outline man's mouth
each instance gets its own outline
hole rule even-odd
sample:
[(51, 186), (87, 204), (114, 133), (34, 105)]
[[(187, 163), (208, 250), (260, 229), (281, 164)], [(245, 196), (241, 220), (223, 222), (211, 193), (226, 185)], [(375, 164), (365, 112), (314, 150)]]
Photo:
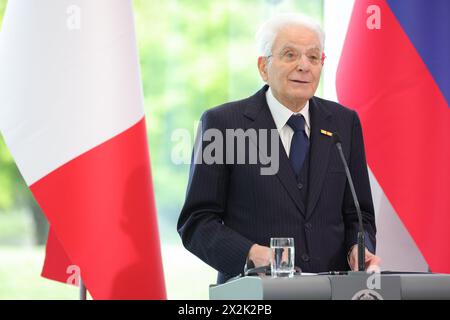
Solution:
[(297, 83), (303, 84), (307, 84), (311, 82), (307, 81), (305, 81), (301, 80), (291, 79), (290, 81)]

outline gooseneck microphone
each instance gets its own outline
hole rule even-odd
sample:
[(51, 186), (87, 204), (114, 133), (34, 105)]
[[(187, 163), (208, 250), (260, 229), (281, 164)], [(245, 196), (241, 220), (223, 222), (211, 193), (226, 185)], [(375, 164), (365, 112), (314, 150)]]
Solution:
[(362, 221), (362, 216), (359, 204), (355, 190), (352, 178), (349, 170), (348, 165), (343, 153), (341, 140), (339, 134), (335, 131), (332, 136), (333, 142), (336, 146), (341, 159), (345, 169), (345, 171), (357, 213), (359, 229), (357, 236), (357, 241), (358, 263), (358, 271), (365, 271), (365, 242), (364, 229)]

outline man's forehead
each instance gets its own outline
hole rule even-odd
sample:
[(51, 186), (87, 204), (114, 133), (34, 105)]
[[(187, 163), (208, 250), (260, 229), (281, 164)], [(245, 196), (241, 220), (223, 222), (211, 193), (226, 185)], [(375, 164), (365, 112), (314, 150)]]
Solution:
[(281, 44), (281, 50), (288, 49), (292, 49), (311, 50), (316, 50), (320, 51), (320, 45), (315, 43), (313, 44), (301, 45), (291, 42), (286, 42), (283, 44)]
[(286, 26), (278, 31), (274, 44), (278, 47), (284, 48), (289, 46), (292, 47), (299, 47), (305, 49), (316, 48), (320, 50), (321, 45), (319, 37), (316, 32), (306, 27), (302, 26)]

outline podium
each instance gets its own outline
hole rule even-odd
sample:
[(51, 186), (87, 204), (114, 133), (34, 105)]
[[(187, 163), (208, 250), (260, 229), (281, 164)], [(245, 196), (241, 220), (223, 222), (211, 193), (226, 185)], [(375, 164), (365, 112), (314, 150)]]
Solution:
[(211, 285), (209, 291), (210, 300), (343, 300), (390, 300), (431, 299), (450, 299), (450, 275), (426, 273), (392, 273), (370, 274), (363, 272), (349, 272), (348, 274), (336, 275), (329, 274), (325, 275), (297, 275), (292, 278), (273, 278), (269, 276), (249, 276), (236, 279), (220, 285)]

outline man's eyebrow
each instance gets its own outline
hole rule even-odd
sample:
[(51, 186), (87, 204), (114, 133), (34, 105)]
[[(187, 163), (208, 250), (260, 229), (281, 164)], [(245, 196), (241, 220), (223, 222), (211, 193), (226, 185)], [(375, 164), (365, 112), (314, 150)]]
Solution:
[(320, 51), (320, 47), (316, 45), (309, 45), (311, 46), (307, 46), (306, 49), (307, 50), (315, 50)]
[(284, 51), (286, 49), (295, 49), (295, 46), (293, 46), (290, 44), (286, 44), (283, 46), (282, 47), (280, 51)]

